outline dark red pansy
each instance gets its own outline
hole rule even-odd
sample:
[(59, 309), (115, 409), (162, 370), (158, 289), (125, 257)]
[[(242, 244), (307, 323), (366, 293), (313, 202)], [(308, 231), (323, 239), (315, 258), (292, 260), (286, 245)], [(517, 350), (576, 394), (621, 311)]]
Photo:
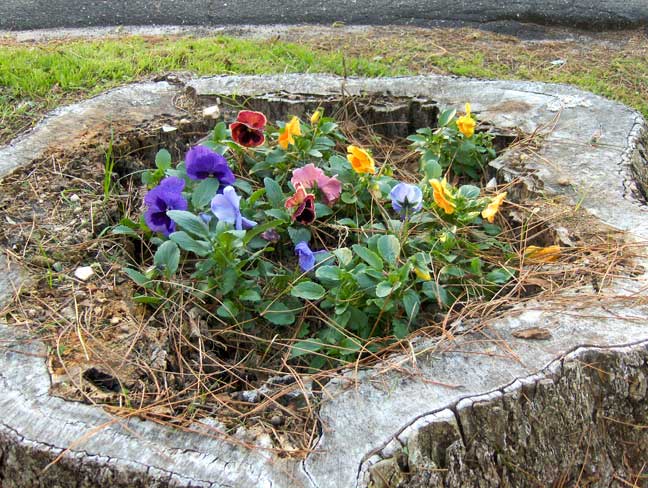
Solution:
[(293, 214), (292, 217), (293, 222), (297, 222), (303, 225), (308, 225), (315, 221), (316, 216), (315, 207), (315, 198), (313, 194), (308, 194), (305, 198), (299, 205)]
[(244, 147), (256, 147), (261, 145), (265, 142), (265, 137), (263, 131), (267, 122), (265, 115), (261, 112), (249, 111), (245, 110), (238, 113), (236, 121), (229, 125), (233, 141)]

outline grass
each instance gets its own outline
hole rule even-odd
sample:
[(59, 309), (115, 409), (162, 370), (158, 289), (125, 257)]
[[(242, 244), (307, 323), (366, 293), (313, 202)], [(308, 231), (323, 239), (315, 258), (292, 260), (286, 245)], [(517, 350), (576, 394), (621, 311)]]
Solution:
[(111, 135), (108, 148), (105, 153), (104, 175), (102, 184), (103, 190), (103, 198), (104, 204), (109, 199), (112, 186), (112, 180), (113, 172), (115, 165), (116, 161), (114, 157), (113, 150), (113, 146), (114, 136), (111, 128)]
[(539, 42), (524, 42), (512, 37), (469, 29), (368, 28), (354, 31), (335, 29), (315, 30), (303, 27), (286, 30), (281, 39), (254, 39), (223, 36), (198, 38), (148, 37), (126, 37), (103, 40), (81, 40), (29, 43), (0, 40), (0, 145), (31, 126), (47, 111), (64, 103), (93, 95), (115, 86), (175, 71), (188, 71), (197, 75), (224, 74), (255, 74), (293, 72), (319, 72), (376, 77), (423, 73), (444, 73), (482, 78), (517, 79), (567, 83), (628, 104), (648, 116), (648, 38), (645, 32), (636, 31), (582, 39)]

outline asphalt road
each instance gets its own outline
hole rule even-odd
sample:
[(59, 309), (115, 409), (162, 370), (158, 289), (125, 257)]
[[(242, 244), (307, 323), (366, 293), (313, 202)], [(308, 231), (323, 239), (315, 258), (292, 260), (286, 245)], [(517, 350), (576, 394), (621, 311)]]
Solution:
[(453, 25), (459, 23), (494, 23), (510, 21), (584, 28), (592, 30), (613, 29), (648, 25), (648, 0), (391, 0), (329, 0), (322, 2), (306, 0), (33, 0), (0, 0), (0, 30), (22, 30), (48, 28), (128, 25), (183, 25), (224, 26), (236, 24), (289, 24), (304, 23), (327, 24), (342, 22), (347, 24), (440, 26), (444, 24)]

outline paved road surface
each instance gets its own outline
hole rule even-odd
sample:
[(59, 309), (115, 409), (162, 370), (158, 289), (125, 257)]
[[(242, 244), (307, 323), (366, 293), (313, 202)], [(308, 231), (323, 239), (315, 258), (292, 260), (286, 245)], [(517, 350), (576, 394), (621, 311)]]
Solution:
[(330, 23), (338, 22), (375, 25), (392, 24), (427, 26), (452, 25), (458, 22), (479, 23), (495, 23), (503, 21), (528, 22), (547, 25), (559, 25), (597, 30), (648, 25), (648, 0), (328, 0), (324, 1), (302, 0), (45, 0), (0, 0), (0, 30), (19, 30), (47, 28), (128, 25), (196, 25)]

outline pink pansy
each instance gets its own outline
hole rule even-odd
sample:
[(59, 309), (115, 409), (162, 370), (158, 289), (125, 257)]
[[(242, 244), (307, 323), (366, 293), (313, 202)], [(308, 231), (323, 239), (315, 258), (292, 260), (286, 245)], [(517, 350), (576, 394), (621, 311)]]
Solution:
[(322, 170), (318, 168), (313, 164), (309, 163), (303, 167), (293, 170), (293, 174), (291, 182), (295, 188), (302, 185), (306, 190), (315, 187), (321, 192), (324, 203), (330, 206), (336, 202), (340, 195), (342, 187), (341, 182), (335, 177), (327, 177)]

